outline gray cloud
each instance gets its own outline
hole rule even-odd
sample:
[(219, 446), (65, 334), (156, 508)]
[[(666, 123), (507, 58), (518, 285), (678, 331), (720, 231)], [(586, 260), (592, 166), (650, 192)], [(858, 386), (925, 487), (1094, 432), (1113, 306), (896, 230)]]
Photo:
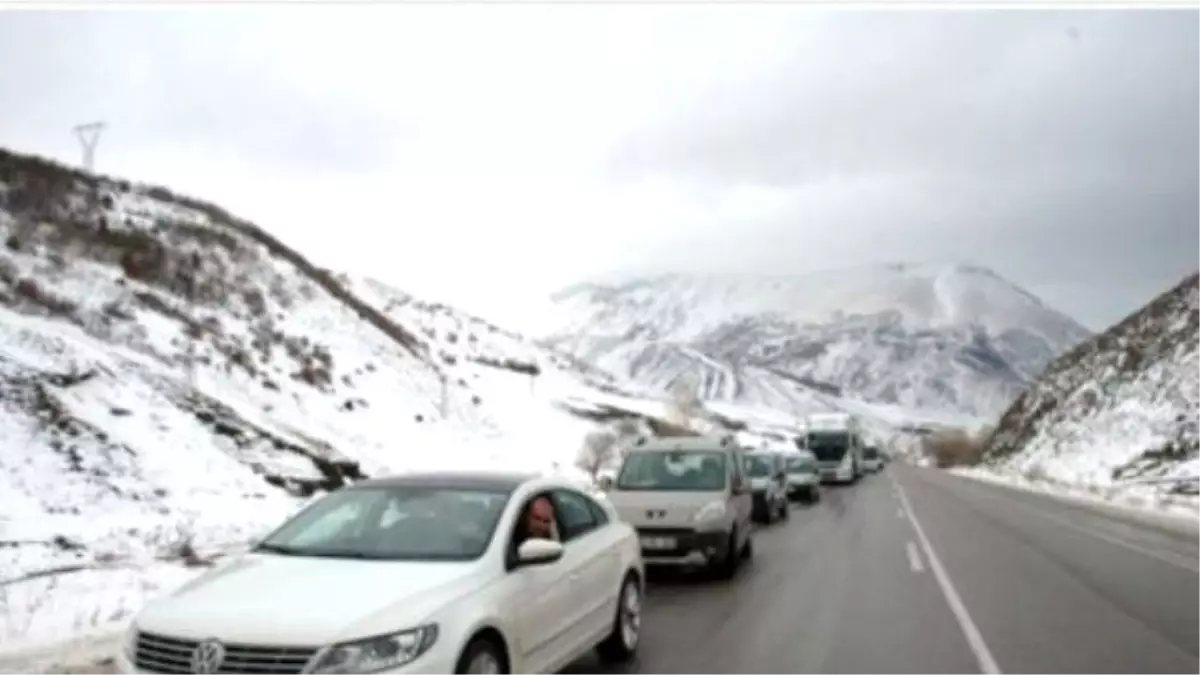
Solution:
[[(734, 252), (714, 235), (695, 265), (785, 271), (806, 263), (797, 251), (856, 260), (922, 258), (971, 259), (998, 268), (1094, 326), (1104, 326), (1197, 265), (1200, 89), (1196, 12), (1099, 12), (909, 12), (837, 17), (823, 35), (796, 41), (792, 58), (762, 80), (715, 87), (679, 113), (632, 137), (613, 154), (610, 169), (619, 176), (678, 175), (714, 189), (732, 184), (767, 185), (796, 194), (796, 205), (744, 230)], [(848, 190), (837, 208), (805, 208), (805, 193), (819, 193), (832, 176), (861, 188)], [(894, 180), (896, 188), (882, 192), (865, 187), (881, 180)]]
[[(278, 33), (296, 23), (283, 16), (272, 22), (231, 22), (219, 12), (209, 13), (184, 10), (177, 12), (5, 12), (0, 23), (0, 44), (5, 54), (24, 55), (19, 66), (0, 68), (0, 91), (8, 99), (22, 102), (4, 111), (0, 129), (13, 128), (15, 136), (39, 136), (92, 117), (107, 118), (124, 143), (169, 144), (188, 151), (240, 157), (286, 166), (304, 166), (313, 170), (361, 172), (379, 168), (395, 154), (404, 126), (394, 111), (357, 104), (362, 102), (331, 94), (321, 81), (308, 88), (302, 78), (307, 64), (288, 63), (291, 55), (271, 51)], [(340, 79), (364, 85), (365, 70), (347, 70)], [(325, 37), (310, 35), (313, 50), (321, 50)]]
[(477, 310), (513, 305), (582, 276), (612, 272), (713, 269), (785, 272), (887, 261), (970, 261), (990, 266), (1095, 328), (1117, 319), (1198, 266), (1200, 42), (1195, 11), (821, 11), (805, 6), (450, 5), (1, 13), (0, 21), (0, 143), (69, 160), (79, 157), (69, 126), (98, 117), (112, 124), (100, 146), (100, 169), (198, 194), (248, 215), (331, 264), (348, 266)]

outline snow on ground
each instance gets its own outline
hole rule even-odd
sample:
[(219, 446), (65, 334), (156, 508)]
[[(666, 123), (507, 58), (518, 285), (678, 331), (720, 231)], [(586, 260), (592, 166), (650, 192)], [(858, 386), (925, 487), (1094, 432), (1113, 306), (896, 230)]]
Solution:
[[(219, 209), (148, 187), (79, 174), (49, 163), (0, 151), (6, 199), (0, 211), (0, 394), (0, 643), (3, 650), (38, 644), (78, 631), (98, 631), (129, 614), (147, 594), (181, 579), (184, 560), (249, 543), (312, 496), (367, 476), (424, 469), (519, 468), (581, 477), (572, 464), (581, 440), (595, 424), (556, 405), (565, 398), (589, 406), (653, 408), (604, 373), (463, 313), (383, 287), (336, 279), (268, 235)], [(137, 578), (162, 578), (148, 587)]]
[(1135, 482), (1123, 485), (1111, 485), (1105, 488), (1095, 487), (1083, 487), (1077, 484), (1065, 483), (1043, 478), (1031, 479), (1019, 474), (982, 467), (957, 467), (949, 470), (960, 476), (1040, 493), (1099, 507), (1116, 508), (1134, 517), (1150, 518), (1156, 521), (1195, 532), (1200, 528), (1200, 501), (1196, 497), (1164, 494), (1157, 484)]

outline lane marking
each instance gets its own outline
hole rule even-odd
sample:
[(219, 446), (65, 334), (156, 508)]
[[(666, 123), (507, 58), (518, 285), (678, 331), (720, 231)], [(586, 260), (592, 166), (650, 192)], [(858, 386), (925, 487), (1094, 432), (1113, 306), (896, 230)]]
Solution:
[(903, 519), (905, 516), (903, 509), (898, 507), (896, 513), (897, 518)]
[(1021, 510), (1079, 532), (1135, 552), (1141, 553), (1162, 562), (1196, 573), (1200, 573), (1200, 566), (1193, 560), (1175, 552), (1160, 551), (1138, 545), (1111, 535), (1086, 527), (1071, 522), (1058, 516), (1049, 514), (1013, 499), (1005, 498), (983, 494), (983, 499), (988, 500), (1011, 503)]
[(908, 540), (906, 547), (911, 570), (915, 573), (920, 573), (924, 571), (924, 567), (921, 561), (920, 555), (914, 542)]
[(895, 478), (891, 477), (899, 499), (907, 517), (916, 535), (934, 576), (940, 587), (950, 609), (958, 622), (966, 640), (977, 661), (983, 675), (998, 675), (1002, 673), (991, 652), (939, 559), (933, 549), (909, 502), (905, 493)]

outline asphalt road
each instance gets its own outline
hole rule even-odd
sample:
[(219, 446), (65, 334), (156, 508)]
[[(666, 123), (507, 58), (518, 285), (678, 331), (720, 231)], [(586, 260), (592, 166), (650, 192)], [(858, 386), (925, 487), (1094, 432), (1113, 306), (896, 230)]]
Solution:
[(1198, 604), (1200, 556), (1196, 538), (1140, 525), (1041, 495), (994, 486), (928, 469), (894, 465), (854, 486), (827, 489), (820, 505), (794, 507), (790, 521), (756, 531), (754, 559), (730, 582), (654, 574), (646, 599), (639, 661), (621, 669), (607, 669), (592, 658), (572, 665), (566, 672), (750, 673), (995, 673), (1200, 673)]
[[(1175, 533), (1041, 495), (978, 482), (932, 470), (893, 464), (882, 474), (867, 477), (859, 485), (827, 489), (819, 505), (793, 507), (790, 520), (756, 531), (754, 557), (731, 582), (653, 573), (645, 605), (639, 661), (622, 668), (607, 668), (591, 657), (570, 666), (567, 673), (974, 673), (1200, 673), (1198, 602), (1200, 598), (1200, 550), (1195, 536)], [(111, 672), (111, 663), (103, 663), (55, 672)]]

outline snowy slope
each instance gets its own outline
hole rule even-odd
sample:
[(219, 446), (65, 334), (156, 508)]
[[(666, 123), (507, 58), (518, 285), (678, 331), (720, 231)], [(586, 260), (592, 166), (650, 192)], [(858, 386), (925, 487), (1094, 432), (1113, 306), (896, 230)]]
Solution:
[(123, 618), (159, 586), (132, 570), (161, 569), (162, 584), (181, 578), (178, 568), (260, 534), (311, 496), (365, 476), (413, 469), (498, 466), (571, 472), (571, 460), (594, 420), (570, 412), (563, 402), (650, 413), (664, 404), (632, 396), (603, 372), (443, 306), (418, 301), (382, 285), (324, 271), (269, 234), (212, 206), (156, 188), (84, 174), (40, 159), (0, 152), (0, 445), (0, 644), (34, 643)]
[(1015, 401), (1000, 420), (987, 445), (987, 463), (992, 469), (1069, 484), (1102, 487), (1162, 478), (1200, 475), (1200, 453), (1197, 429), (1200, 400), (1200, 314), (1198, 310), (1198, 276), (1194, 273), (1126, 319), (1056, 360), (1030, 390)]
[(552, 300), (558, 320), (544, 341), (614, 373), (662, 389), (685, 372), (701, 376), (707, 398), (798, 409), (820, 409), (832, 395), (941, 413), (988, 417), (999, 413), (1053, 358), (1089, 335), (1083, 327), (987, 269), (964, 265), (890, 265), (823, 272), (790, 277), (674, 274), (614, 284), (580, 284), (556, 294)]

